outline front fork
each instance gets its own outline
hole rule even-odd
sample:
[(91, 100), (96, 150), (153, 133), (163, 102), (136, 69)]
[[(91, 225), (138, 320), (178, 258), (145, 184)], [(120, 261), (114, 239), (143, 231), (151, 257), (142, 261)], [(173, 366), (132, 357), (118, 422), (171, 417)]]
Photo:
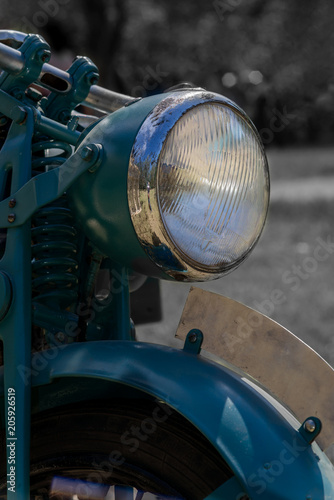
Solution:
[[(30, 401), (31, 393), (30, 378), (26, 372), (30, 370), (31, 360), (31, 266), (30, 243), (31, 235), (30, 220), (18, 227), (8, 228), (6, 237), (5, 250), (1, 260), (1, 268), (5, 270), (0, 272), (0, 337), (3, 343), (4, 387), (6, 443), (7, 477), (7, 495), (14, 500), (26, 500), (29, 496), (29, 486), (30, 440)], [(24, 123), (20, 124), (13, 122), (9, 131), (8, 137), (0, 153), (0, 174), (2, 195), (6, 198), (5, 187), (11, 177), (10, 193), (15, 193), (31, 178), (31, 142), (34, 128), (32, 111), (28, 110)], [(15, 220), (15, 198), (9, 202), (8, 213), (8, 221)]]

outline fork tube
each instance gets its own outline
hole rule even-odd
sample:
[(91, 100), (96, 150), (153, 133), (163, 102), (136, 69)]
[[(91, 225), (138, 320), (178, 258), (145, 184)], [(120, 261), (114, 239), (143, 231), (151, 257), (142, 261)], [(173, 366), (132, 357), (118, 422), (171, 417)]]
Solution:
[[(7, 456), (7, 500), (25, 500), (30, 497), (29, 492), (30, 458), (30, 399), (31, 377), (31, 238), (30, 221), (19, 227), (9, 228), (7, 232), (5, 252), (0, 262), (1, 287), (0, 292), (1, 313), (0, 322), (0, 337), (3, 341), (4, 351), (4, 383), (5, 405), (6, 444)], [(33, 132), (33, 114), (29, 109), (25, 122), (21, 125), (12, 123), (5, 143), (0, 153), (0, 169), (12, 169), (11, 193), (14, 193), (31, 178), (31, 140)], [(15, 208), (10, 209), (15, 215)]]

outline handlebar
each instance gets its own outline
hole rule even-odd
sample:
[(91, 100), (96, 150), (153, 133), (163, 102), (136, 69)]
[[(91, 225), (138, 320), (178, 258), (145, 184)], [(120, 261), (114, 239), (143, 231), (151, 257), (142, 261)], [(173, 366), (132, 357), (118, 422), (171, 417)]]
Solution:
[[(25, 65), (25, 57), (21, 52), (12, 46), (6, 45), (8, 42), (17, 47), (22, 44), (26, 36), (23, 32), (0, 30), (0, 67), (7, 72), (14, 74), (20, 73)], [(92, 85), (89, 93), (83, 104), (91, 108), (108, 113), (113, 112), (127, 104), (135, 100), (135, 98), (119, 93), (111, 91), (96, 85)], [(60, 93), (66, 93), (72, 88), (72, 79), (70, 74), (48, 63), (44, 63), (36, 84), (53, 91)]]

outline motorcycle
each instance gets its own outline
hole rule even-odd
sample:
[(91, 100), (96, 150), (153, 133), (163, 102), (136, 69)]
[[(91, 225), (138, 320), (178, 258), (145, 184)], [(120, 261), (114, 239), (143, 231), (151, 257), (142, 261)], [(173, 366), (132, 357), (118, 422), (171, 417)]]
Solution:
[[(224, 500), (325, 500), (334, 499), (334, 469), (325, 452), (334, 441), (333, 369), (309, 347), (273, 320), (231, 299), (192, 287), (176, 335), (184, 342), (180, 349), (136, 341), (133, 318), (141, 316), (145, 304), (159, 306), (157, 283), (160, 279), (196, 283), (219, 278), (240, 265), (257, 243), (265, 222), (269, 201), (269, 173), (265, 153), (258, 134), (250, 119), (235, 103), (218, 94), (185, 83), (150, 97), (133, 98), (98, 87), (98, 68), (87, 57), (77, 57), (67, 72), (50, 65), (50, 47), (41, 36), (0, 30), (0, 228), (0, 337), (2, 341), (1, 385), (2, 415), (0, 474), (1, 498), (147, 500), (151, 499)], [(141, 297), (138, 309), (134, 297)]]

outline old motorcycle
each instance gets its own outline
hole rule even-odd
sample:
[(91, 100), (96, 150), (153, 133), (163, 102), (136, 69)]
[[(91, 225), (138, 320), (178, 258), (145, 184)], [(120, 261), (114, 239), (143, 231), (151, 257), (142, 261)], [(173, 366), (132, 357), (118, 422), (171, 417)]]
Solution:
[[(90, 59), (78, 56), (66, 72), (50, 64), (50, 47), (42, 37), (10, 31), (0, 31), (0, 225), (0, 337), (2, 341), (1, 392), (1, 498), (23, 499), (31, 498), (143, 500), (155, 499), (220, 500), (334, 500), (334, 469), (325, 452), (334, 441), (333, 370), (315, 352), (274, 321), (230, 299), (192, 288), (176, 335), (184, 341), (179, 349), (136, 341), (134, 322), (136, 315), (135, 294), (145, 300), (145, 291), (162, 279), (189, 282), (217, 279), (243, 262), (258, 240), (265, 222), (269, 200), (269, 177), (266, 157), (259, 137), (249, 118), (236, 104), (217, 94), (185, 84), (139, 100), (98, 87), (98, 70)], [(146, 300), (156, 303), (156, 296), (150, 292)]]

